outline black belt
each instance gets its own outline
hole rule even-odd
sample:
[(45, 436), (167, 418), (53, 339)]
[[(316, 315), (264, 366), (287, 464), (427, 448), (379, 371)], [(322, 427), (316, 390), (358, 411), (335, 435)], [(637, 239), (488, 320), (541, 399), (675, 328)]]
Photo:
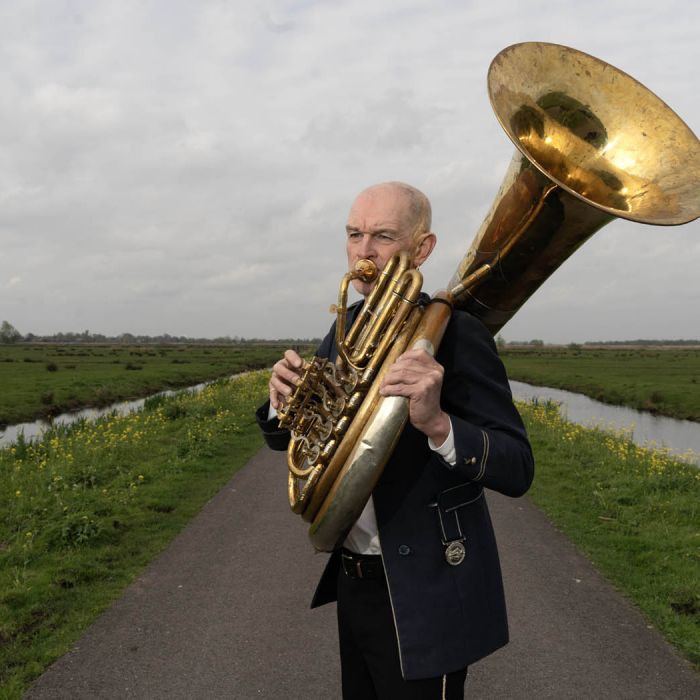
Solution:
[(384, 570), (381, 555), (369, 555), (359, 554), (343, 548), (341, 551), (341, 560), (344, 573), (350, 578), (357, 579), (375, 580), (384, 578)]

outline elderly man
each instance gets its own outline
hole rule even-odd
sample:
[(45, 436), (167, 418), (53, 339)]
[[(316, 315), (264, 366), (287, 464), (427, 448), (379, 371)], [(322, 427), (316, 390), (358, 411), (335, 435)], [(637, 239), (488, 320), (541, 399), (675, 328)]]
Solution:
[[(454, 312), (435, 360), (423, 350), (407, 350), (388, 371), (380, 393), (409, 398), (409, 421), (363, 513), (348, 534), (342, 549), (331, 555), (312, 602), (313, 607), (337, 600), (343, 695), (344, 699), (463, 698), (467, 666), (507, 643), (508, 633), (498, 553), (482, 489), (491, 488), (511, 496), (523, 495), (531, 484), (534, 468), (531, 450), (520, 418), (513, 405), (505, 373), (489, 333), (477, 319), (463, 312)], [(407, 184), (392, 182), (373, 186), (361, 192), (352, 205), (346, 228), (346, 248), (349, 268), (359, 259), (371, 259), (381, 271), (392, 256), (405, 250), (416, 268), (431, 254), (437, 239), (431, 231), (431, 208), (426, 196)], [(274, 367), (269, 385), (270, 401), (258, 410), (258, 419), (269, 445), (279, 450), (289, 440), (278, 427), (274, 414), (295, 387), (303, 360), (290, 349)], [(333, 327), (316, 354), (336, 359)], [(355, 280), (355, 289), (366, 298), (373, 284)]]

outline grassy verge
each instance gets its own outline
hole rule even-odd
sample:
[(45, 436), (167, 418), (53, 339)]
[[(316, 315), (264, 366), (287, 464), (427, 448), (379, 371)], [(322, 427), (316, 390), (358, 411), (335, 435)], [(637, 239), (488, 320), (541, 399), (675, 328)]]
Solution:
[(582, 427), (561, 419), (556, 406), (524, 404), (520, 408), (529, 431), (537, 462), (536, 478), (530, 493), (533, 500), (561, 530), (586, 553), (600, 571), (638, 606), (646, 617), (700, 670), (700, 471), (693, 466), (673, 460), (667, 453), (648, 451), (636, 446), (624, 436)]
[(107, 417), (94, 424), (85, 423), (48, 432), (41, 442), (15, 445), (0, 451), (0, 698), (17, 698), (49, 663), (67, 651), (83, 630), (121, 591), (262, 444), (252, 413), (266, 386), (267, 374), (259, 373), (214, 384), (196, 396), (188, 393), (175, 398), (151, 400), (144, 411), (124, 417)]
[(677, 418), (700, 421), (700, 348), (633, 348), (623, 349), (601, 348), (545, 348), (502, 349), (500, 353), (511, 379), (578, 392), (605, 403), (616, 404)]
[[(265, 391), (265, 372), (213, 385), (200, 394), (148, 401), (145, 411), (122, 418), (112, 417), (47, 433), (41, 442), (0, 450), (0, 698), (17, 699), (50, 662), (67, 651), (80, 634), (262, 444), (251, 413)], [(521, 409), (534, 445), (539, 470), (531, 494), (542, 509), (695, 665), (700, 668), (700, 473), (696, 468), (634, 446), (625, 438), (563, 422), (552, 405), (522, 405)]]
[(163, 389), (185, 386), (249, 370), (271, 366), (287, 347), (282, 345), (165, 345), (161, 346), (24, 344), (0, 346), (0, 426), (51, 415), (85, 406), (106, 406), (116, 401), (147, 396)]

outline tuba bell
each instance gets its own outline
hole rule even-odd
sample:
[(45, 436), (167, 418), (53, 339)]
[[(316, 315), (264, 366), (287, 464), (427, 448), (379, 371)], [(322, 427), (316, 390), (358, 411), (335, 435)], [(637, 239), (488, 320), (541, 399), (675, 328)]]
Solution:
[[(478, 317), (494, 336), (551, 274), (595, 232), (615, 218), (657, 225), (679, 225), (700, 217), (700, 142), (682, 120), (658, 97), (625, 73), (590, 55), (556, 44), (530, 42), (509, 46), (494, 58), (488, 72), (488, 95), (497, 118), (517, 149), (490, 210), (445, 290), (438, 292), (426, 307), (417, 303), (422, 282), (419, 271), (411, 269), (405, 257), (396, 256), (380, 274), (368, 260), (342, 278), (336, 312), (337, 363), (317, 358), (304, 364), (301, 382), (280, 413), (280, 424), (292, 431), (288, 453), (290, 506), (310, 523), (309, 537), (316, 550), (331, 551), (340, 545), (369, 498), (408, 419), (408, 400), (402, 397), (379, 397), (382, 374), (406, 348), (423, 348), (434, 356), (455, 307)], [(353, 278), (377, 282), (352, 328), (345, 334), (348, 285)]]

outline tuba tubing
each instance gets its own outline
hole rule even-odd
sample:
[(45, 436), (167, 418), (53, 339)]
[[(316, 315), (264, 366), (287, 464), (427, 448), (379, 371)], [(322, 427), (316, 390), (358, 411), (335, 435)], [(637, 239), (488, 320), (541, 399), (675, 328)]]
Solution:
[[(627, 74), (588, 54), (557, 44), (529, 42), (507, 47), (494, 58), (488, 72), (488, 94), (498, 121), (517, 148), (495, 200), (448, 285), (449, 291), (438, 293), (421, 316), (415, 308), (396, 339), (382, 345), (391, 346), (357, 415), (338, 447), (338, 460), (316, 479), (325, 487), (308, 499), (314, 506), (302, 516), (311, 522), (308, 535), (316, 550), (331, 551), (340, 545), (372, 493), (408, 419), (408, 401), (401, 397), (379, 397), (378, 390), (384, 372), (406, 347), (423, 347), (435, 356), (454, 307), (478, 317), (494, 336), (557, 268), (593, 234), (615, 218), (666, 226), (683, 224), (700, 217), (700, 142), (686, 124), (659, 98)], [(363, 330), (353, 328), (349, 336), (363, 338)]]
[[(330, 552), (340, 546), (347, 532), (360, 515), (384, 469), (408, 420), (408, 398), (393, 396), (379, 398), (354, 444), (353, 448), (318, 511), (314, 516), (308, 534), (314, 549)], [(438, 292), (422, 315), (408, 343), (397, 342), (399, 349), (395, 354), (397, 358), (405, 349), (425, 349), (432, 357), (436, 353), (450, 319), (452, 308), (447, 292)], [(395, 358), (388, 358), (383, 367), (386, 371)], [(381, 382), (381, 376), (374, 384), (378, 388)]]

